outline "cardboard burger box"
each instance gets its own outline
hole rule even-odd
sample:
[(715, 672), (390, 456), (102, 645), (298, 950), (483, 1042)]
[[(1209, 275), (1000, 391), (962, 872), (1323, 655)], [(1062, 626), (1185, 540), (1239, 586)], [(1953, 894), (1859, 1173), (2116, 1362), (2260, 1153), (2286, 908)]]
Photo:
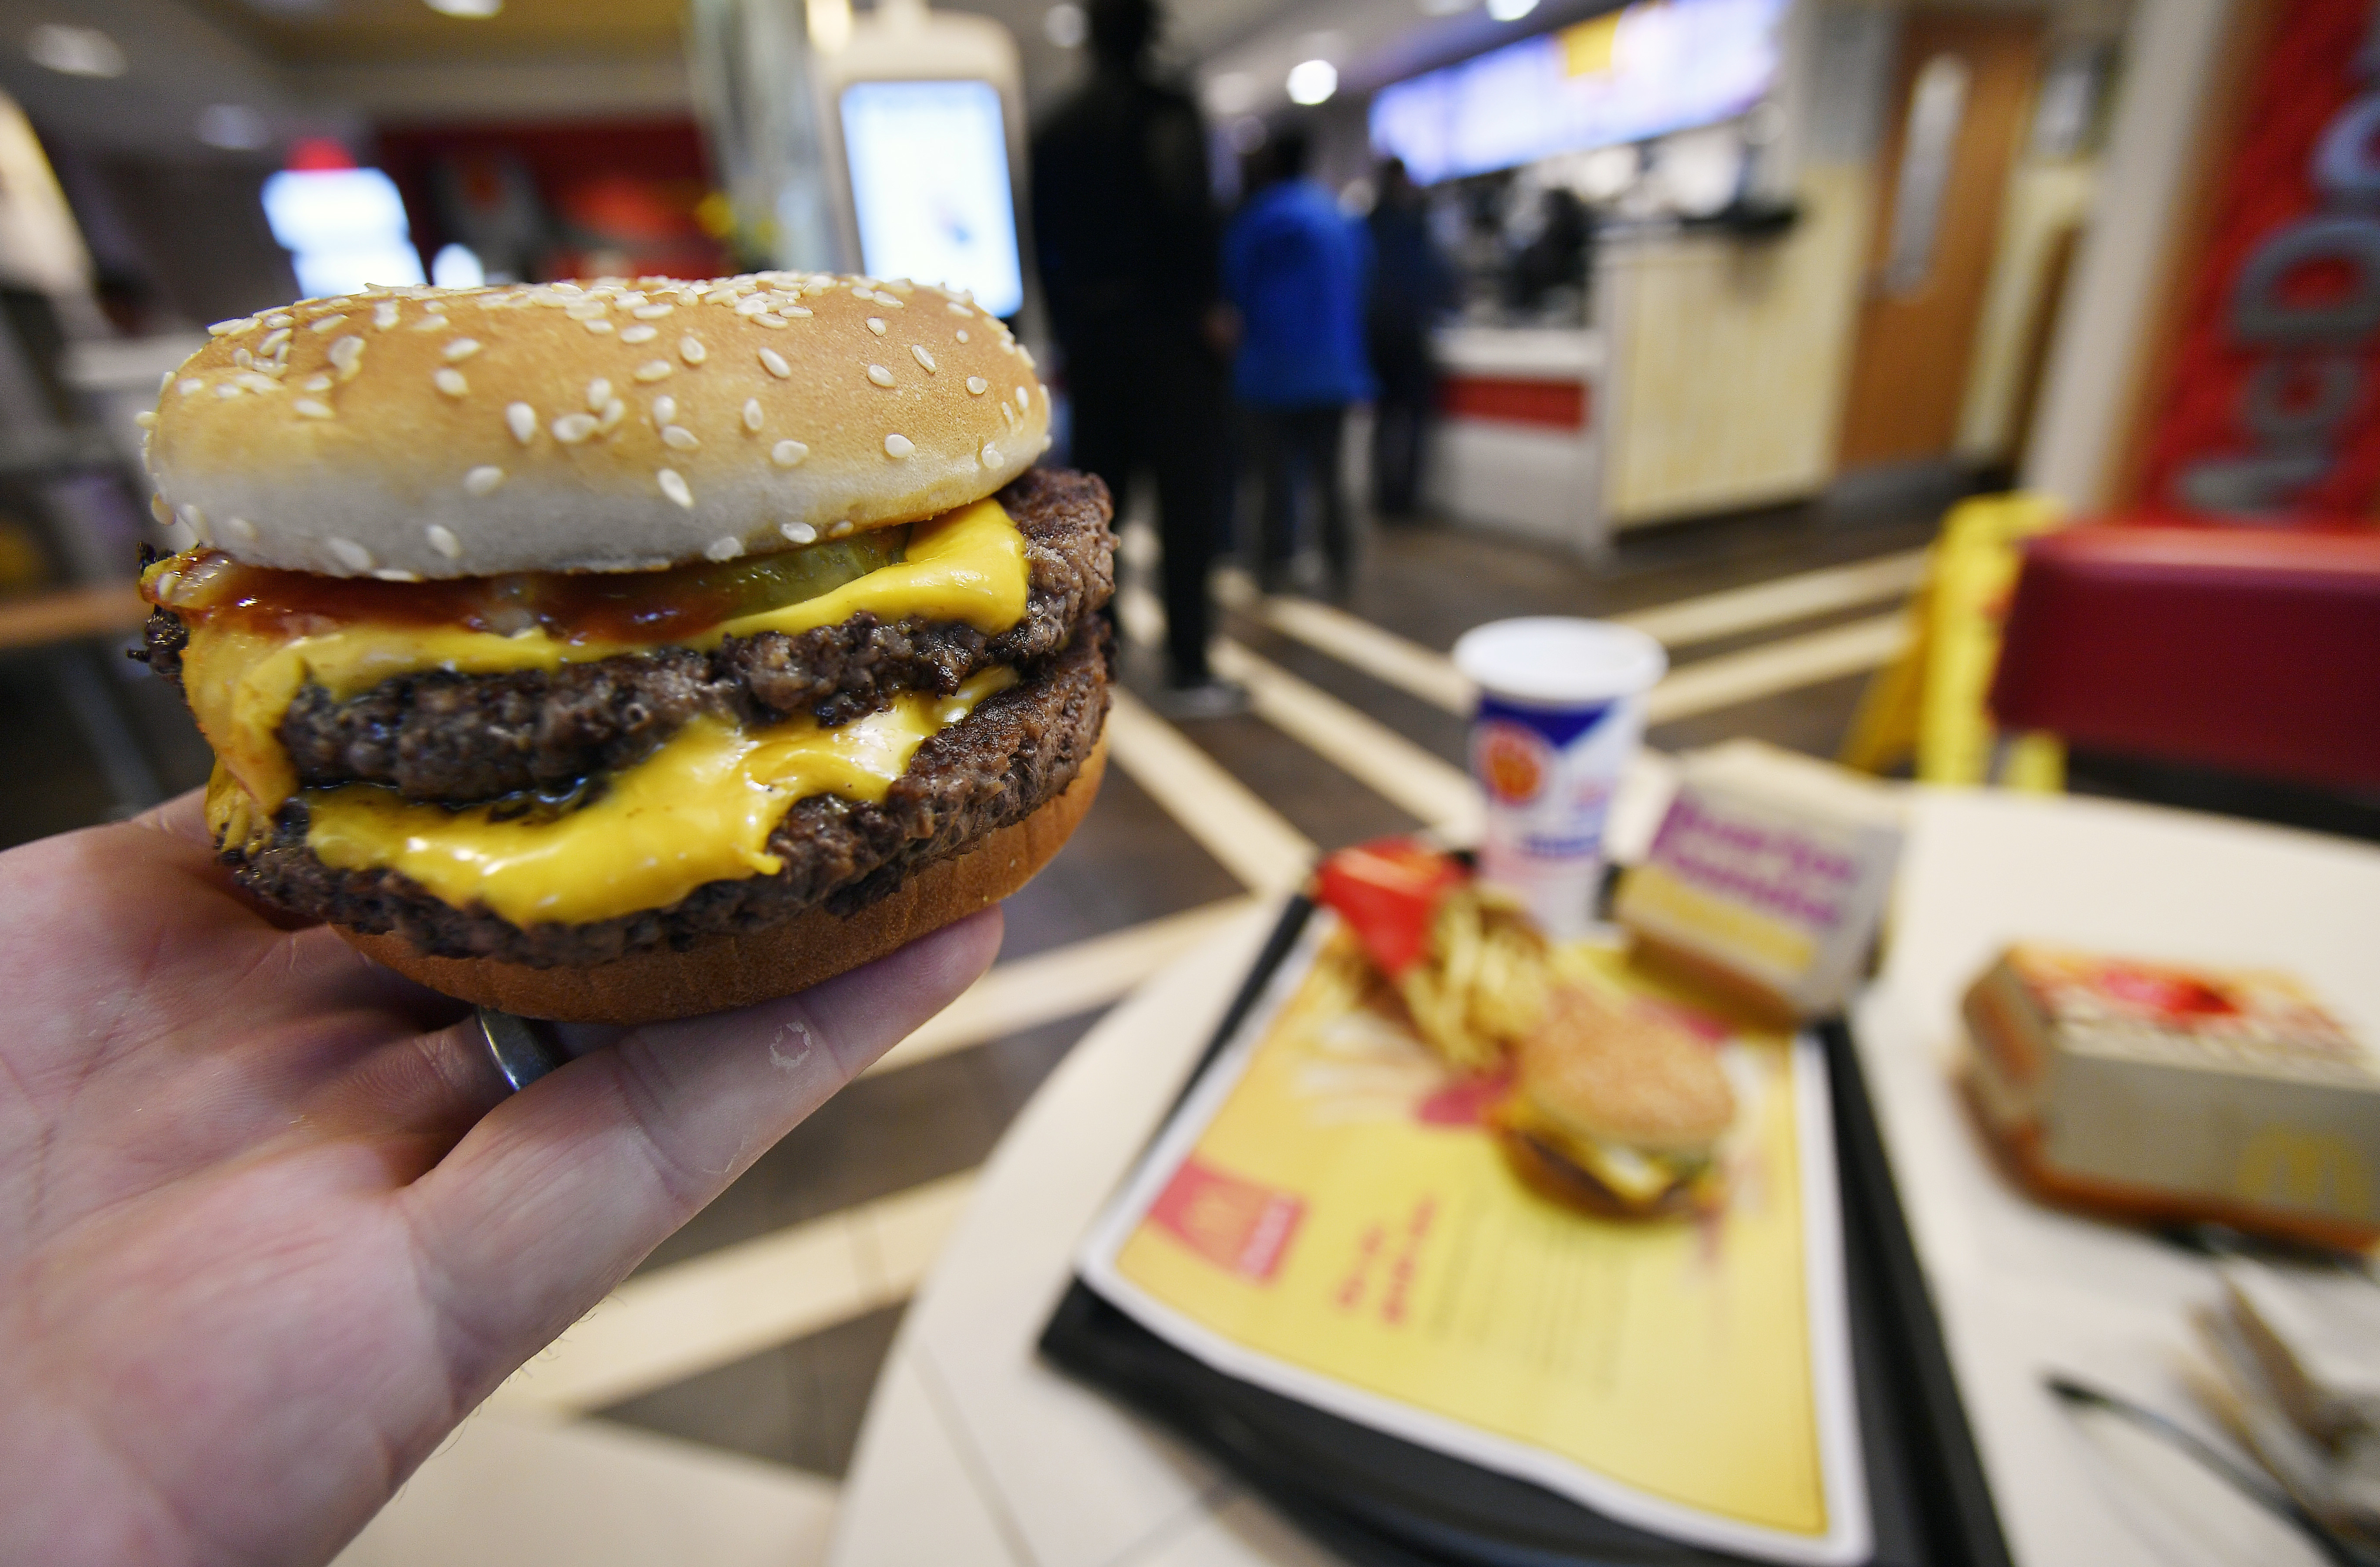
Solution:
[(1973, 1046), (1966, 1078), (1973, 1106), (2014, 1174), (2042, 1198), (2117, 1217), (2160, 1222), (2210, 1221), (2296, 1241), (2362, 1250), (2380, 1238), (2380, 1065), (2336, 1017), (2286, 973), (2224, 971), (2021, 943), (2005, 951), (1969, 989), (1962, 1005)]

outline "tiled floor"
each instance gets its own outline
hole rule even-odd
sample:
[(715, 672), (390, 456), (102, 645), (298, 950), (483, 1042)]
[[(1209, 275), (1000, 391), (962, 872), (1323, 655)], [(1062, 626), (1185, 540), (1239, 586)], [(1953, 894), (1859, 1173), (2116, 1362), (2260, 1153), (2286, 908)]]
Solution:
[[(1484, 620), (1526, 612), (1621, 616), (1850, 563), (1885, 561), (1924, 545), (1952, 490), (1870, 504), (1800, 506), (1631, 535), (1600, 564), (1439, 527), (1378, 531), (1345, 611), (1408, 642), (1424, 675), (1459, 632)], [(722, 1197), (655, 1253), (630, 1286), (695, 1277), (670, 1270), (845, 1215), (940, 1181), (935, 1215), (957, 1200), (1015, 1113), (1094, 1019), (1083, 1002), (1026, 1005), (1033, 1024), (982, 1039), (955, 1034), (964, 1047), (862, 1079), (798, 1128)], [(597, 1418), (829, 1478), (842, 1475), (907, 1289), (929, 1261), (941, 1218), (878, 1236), (875, 1282), (851, 1286), (847, 1310), (803, 1308), (801, 1336), (685, 1363), (704, 1368), (604, 1403)], [(119, 679), (109, 649), (90, 648), (0, 658), (0, 833), (10, 843), (107, 817), (203, 781), (207, 757), (168, 691)], [(1215, 850), (1231, 802), (1214, 818), (1119, 751), (1096, 808), (1055, 864), (1009, 905), (1006, 961), (1062, 957), (1078, 943), (1238, 899), (1267, 876)], [(1369, 788), (1281, 723), (1253, 714), (1180, 725), (1188, 741), (1297, 834), (1324, 849), (1417, 825), (1415, 792)], [(1230, 615), (1223, 629), (1252, 654), (1447, 763), (1462, 762), (1463, 722), (1443, 705), (1278, 627), (1257, 601)], [(1853, 672), (1658, 723), (1647, 739), (1667, 750), (1746, 735), (1820, 756), (1839, 745), (1864, 684)], [(1800, 639), (1891, 612), (1890, 597), (1821, 593), (1791, 618), (1671, 649), (1674, 667), (1689, 671), (1730, 656), (1756, 661)], [(1148, 695), (1152, 659), (1137, 648), (1125, 655), (1125, 684)], [(95, 688), (113, 688), (108, 723), (76, 718)]]

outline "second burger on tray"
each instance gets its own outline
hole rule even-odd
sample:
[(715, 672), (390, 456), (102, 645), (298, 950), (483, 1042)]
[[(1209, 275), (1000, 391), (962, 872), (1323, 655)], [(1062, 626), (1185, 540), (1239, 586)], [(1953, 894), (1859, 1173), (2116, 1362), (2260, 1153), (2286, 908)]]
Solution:
[(810, 273), (723, 279), (370, 292), (230, 322), (164, 385), (151, 437), (161, 501), (200, 542), (146, 571), (151, 667), (177, 681), (218, 759), (207, 819), (241, 883), (294, 914), (328, 920), (370, 954), (450, 994), (534, 1016), (627, 1022), (740, 1006), (831, 977), (1014, 891), (1050, 858), (1087, 808), (1100, 773), (1111, 650), (1099, 609), (1113, 589), (1110, 497), (1096, 478), (1029, 468), (1048, 443), (1049, 398), (1002, 322), (936, 288)]

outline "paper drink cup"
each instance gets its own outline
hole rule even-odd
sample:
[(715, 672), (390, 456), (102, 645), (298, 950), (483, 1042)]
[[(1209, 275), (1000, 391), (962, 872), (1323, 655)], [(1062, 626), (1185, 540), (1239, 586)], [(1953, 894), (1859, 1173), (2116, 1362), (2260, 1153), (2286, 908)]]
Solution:
[(1603, 833), (1612, 797), (1642, 735), (1645, 695), (1666, 672), (1668, 659), (1660, 644), (1643, 633), (1609, 623), (1561, 617), (1528, 617), (1491, 623), (1464, 634), (1452, 650), (1453, 662), (1479, 690), (1470, 736), (1471, 768), (1485, 797), (1484, 832), (1478, 853), (1481, 876), (1521, 895), (1546, 934), (1556, 939), (1575, 938), (1589, 926), (1605, 861)]

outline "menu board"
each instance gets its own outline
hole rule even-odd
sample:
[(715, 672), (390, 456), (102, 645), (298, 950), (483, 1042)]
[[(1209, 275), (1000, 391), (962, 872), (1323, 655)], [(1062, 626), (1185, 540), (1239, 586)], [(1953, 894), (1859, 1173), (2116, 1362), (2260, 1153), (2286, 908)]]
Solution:
[(1597, 975), (1703, 1035), (1729, 1075), (1740, 1112), (1720, 1148), (1725, 1201), (1696, 1221), (1601, 1221), (1532, 1195), (1507, 1166), (1484, 1121), (1502, 1085), (1452, 1075), (1422, 1044), (1336, 917), (1318, 910), (1245, 1022), (1210, 1065), (1086, 1244), (1079, 1267), (1087, 1285), (1159, 1335), (1217, 1369), (1423, 1445), (1537, 1483), (1620, 1521), (1689, 1542), (1791, 1562), (1864, 1561), (1872, 1549), (1851, 1368), (1825, 1061), (1814, 1040), (1742, 1031), (1625, 966), (1617, 952), (1587, 954)]

